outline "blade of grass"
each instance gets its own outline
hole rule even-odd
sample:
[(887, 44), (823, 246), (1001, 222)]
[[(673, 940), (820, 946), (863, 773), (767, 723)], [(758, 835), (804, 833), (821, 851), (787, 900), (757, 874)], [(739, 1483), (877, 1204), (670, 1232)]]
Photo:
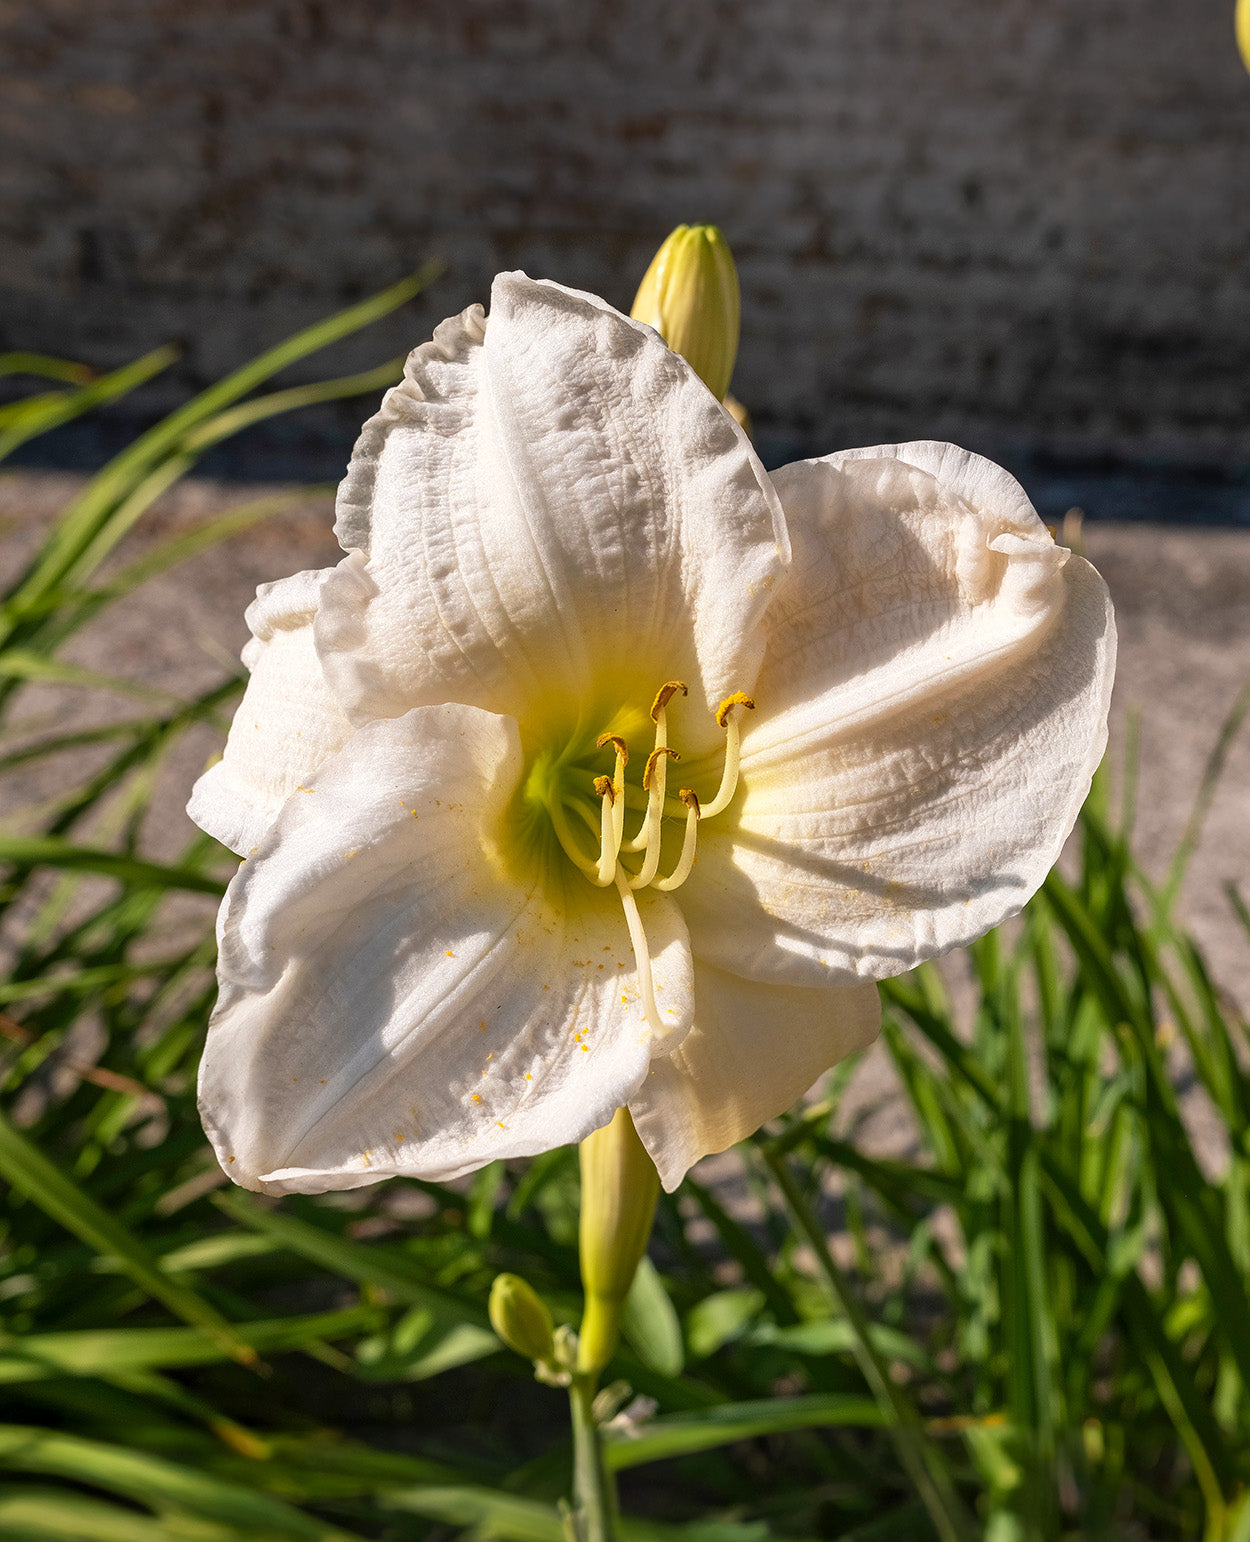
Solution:
[(211, 1334), (230, 1356), (246, 1364), (255, 1362), (255, 1354), (237, 1335), (221, 1315), (187, 1285), (169, 1277), (141, 1243), (128, 1230), (59, 1169), (0, 1113), (0, 1176), (58, 1224), (66, 1228), (95, 1251), (116, 1259), (135, 1283), (182, 1320)]
[(166, 866), (53, 838), (0, 836), (0, 861), (26, 866), (44, 866), (96, 873), (118, 879), (132, 887), (180, 890), (221, 896), (225, 891), (225, 884), (193, 869)]
[(855, 1333), (855, 1355), (875, 1400), (885, 1416), (900, 1459), (942, 1542), (962, 1542), (976, 1535), (944, 1462), (926, 1437), (919, 1416), (901, 1388), (893, 1380), (887, 1365), (871, 1341), (868, 1323), (854, 1295), (833, 1258), (825, 1233), (806, 1201), (785, 1160), (774, 1155), (763, 1142), (757, 1147), (783, 1198), (795, 1226), (811, 1248), (820, 1273), (834, 1300)]

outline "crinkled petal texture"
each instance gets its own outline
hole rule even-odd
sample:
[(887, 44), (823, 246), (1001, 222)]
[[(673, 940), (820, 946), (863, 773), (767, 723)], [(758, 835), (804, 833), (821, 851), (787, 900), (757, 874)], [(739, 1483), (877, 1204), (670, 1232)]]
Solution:
[(353, 728), (328, 689), (314, 645), (312, 625), (322, 584), (333, 570), (301, 572), (278, 582), (262, 585), (245, 616), (253, 635), (241, 654), (251, 677), (231, 726), (223, 758), (197, 780), (187, 810), (196, 824), (242, 856), (260, 844), (289, 795), (328, 757), (345, 743)]
[[(231, 885), (220, 919), (220, 994), (201, 1068), (200, 1111), (226, 1172), (244, 1186), (276, 1193), (355, 1187), (400, 1172), (447, 1179), (498, 1158), (531, 1154), (583, 1138), (633, 1096), (657, 1047), (645, 1023), (627, 930), (615, 892), (597, 890), (575, 874), (560, 894), (543, 885), (510, 840), (522, 759), (516, 722), (470, 707), (444, 704), (365, 726), (289, 798), (255, 858), (245, 862)], [(690, 1027), (693, 993), (687, 934), (676, 904), (659, 894), (639, 897), (651, 947), (657, 1002), (675, 1045)]]
[(667, 679), (684, 679), (704, 711), (689, 711), (690, 731), (708, 748), (719, 740), (710, 712), (733, 690), (749, 689), (763, 652), (761, 618), (788, 559), (785, 525), (773, 487), (742, 432), (693, 372), (651, 331), (592, 296), (507, 273), (494, 281), (489, 322), (478, 306), (445, 323), (409, 358), (404, 378), (363, 431), (339, 496), (337, 534), (349, 556), (326, 586), (316, 626), (326, 673), (356, 721), (395, 716), (415, 705), (454, 699), (518, 718), (527, 736), (644, 727), (652, 692)]
[(1106, 587), (1092, 566), (1055, 545), (1014, 479), (992, 463), (948, 445), (922, 443), (867, 449), (788, 466), (775, 475), (795, 553), (791, 577), (770, 613), (768, 649), (754, 693), (760, 705), (743, 742), (741, 791), (730, 817), (700, 832), (699, 865), (681, 897), (696, 956), (752, 978), (808, 985), (887, 977), (981, 934), (1022, 908), (1059, 855), (1104, 750), (1115, 646), (1114, 624)]
[(758, 983), (696, 962), (694, 978), (697, 1005), (694, 1027), (672, 1054), (652, 1061), (649, 1074), (628, 1104), (634, 1123), (669, 1193), (677, 1188), (688, 1169), (704, 1155), (723, 1151), (793, 1105), (831, 1065), (870, 1043), (880, 1027), (880, 999), (875, 983), (820, 989)]

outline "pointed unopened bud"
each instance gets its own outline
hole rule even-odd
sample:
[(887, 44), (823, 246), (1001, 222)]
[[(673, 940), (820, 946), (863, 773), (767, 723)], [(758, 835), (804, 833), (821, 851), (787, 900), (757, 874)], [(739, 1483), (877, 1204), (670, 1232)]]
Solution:
[(582, 1188), (579, 1236), (580, 1263), (585, 1296), (585, 1312), (579, 1336), (578, 1371), (598, 1373), (609, 1361), (617, 1344), (625, 1301), (649, 1238), (659, 1192), (659, 1174), (636, 1132), (628, 1109), (621, 1108), (610, 1123), (586, 1138), (580, 1146)]
[(488, 1305), (489, 1319), (496, 1334), (509, 1347), (525, 1358), (535, 1362), (551, 1362), (554, 1354), (553, 1323), (549, 1310), (526, 1280), (514, 1274), (504, 1273), (497, 1276), (491, 1288)]
[(673, 351), (683, 356), (719, 400), (726, 398), (738, 350), (740, 315), (739, 287), (735, 265), (724, 237), (714, 225), (680, 226), (676, 228), (659, 248), (640, 286), (630, 315), (654, 327)]

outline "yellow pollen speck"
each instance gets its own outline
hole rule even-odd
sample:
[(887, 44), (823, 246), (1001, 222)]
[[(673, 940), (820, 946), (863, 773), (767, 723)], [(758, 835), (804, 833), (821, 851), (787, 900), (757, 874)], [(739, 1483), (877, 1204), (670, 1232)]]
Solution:
[(477, 1094), (472, 1094), (470, 1099), (476, 1103), (480, 1103), (482, 1098)]
[(343, 854), (343, 860), (346, 861), (352, 859), (358, 852), (360, 848), (353, 848)]
[(446, 957), (454, 957), (455, 955), (452, 950), (446, 950)]
[(232, 1155), (229, 1159), (229, 1163), (233, 1164), (236, 1160), (236, 1157)]
[(405, 1138), (403, 1132), (395, 1132), (393, 1138), (399, 1143), (403, 1143)]
[(325, 1085), (326, 1083), (325, 1079), (320, 1079), (319, 1082), (320, 1085)]
[(589, 1052), (589, 1046), (583, 1044), (580, 1046), (583, 1052)]
[(527, 1080), (532, 1080), (532, 1073), (526, 1073), (525, 1078)]
[(487, 1060), (493, 1059), (493, 1052), (488, 1052)]
[(299, 1078), (293, 1075), (292, 1079), (293, 1083), (298, 1083)]
[(412, 817), (415, 819), (420, 818), (416, 810), (412, 810)]
[(486, 1024), (484, 1020), (479, 1023), (479, 1031), (485, 1032), (486, 1028)]
[(717, 709), (716, 718), (718, 725), (722, 728), (726, 727), (728, 715), (734, 706), (740, 705), (750, 710), (755, 710), (755, 701), (742, 692), (736, 692), (723, 700)]
[(497, 1121), (497, 1125), (501, 1130), (506, 1128), (501, 1121)]

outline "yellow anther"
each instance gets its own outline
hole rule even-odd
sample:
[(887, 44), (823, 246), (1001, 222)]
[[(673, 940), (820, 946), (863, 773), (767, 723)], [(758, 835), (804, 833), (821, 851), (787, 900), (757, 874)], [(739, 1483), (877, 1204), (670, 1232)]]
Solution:
[(688, 695), (688, 687), (681, 681), (674, 680), (664, 683), (656, 694), (650, 711), (650, 715), (653, 721), (658, 721), (658, 715), (667, 705), (672, 696), (680, 691), (683, 696)]
[(612, 779), (606, 775), (599, 775), (594, 778), (593, 784), (596, 794), (603, 798), (607, 798), (611, 804), (615, 802), (615, 793)]
[(701, 812), (699, 800), (692, 788), (681, 788), (678, 794), (679, 799), (687, 808), (693, 812), (696, 819), (700, 818)]
[(648, 757), (642, 780), (643, 789), (649, 791), (651, 787), (656, 764), (663, 757), (667, 756), (677, 761), (681, 758), (678, 752), (670, 747), (660, 746), (653, 750)]
[(601, 748), (608, 744), (612, 744), (616, 752), (621, 757), (623, 765), (628, 763), (629, 753), (627, 745), (624, 739), (618, 735), (610, 733), (602, 733), (596, 741), (596, 748)]
[(720, 727), (725, 728), (729, 714), (735, 706), (742, 706), (749, 710), (755, 710), (755, 701), (742, 692), (736, 692), (723, 700), (717, 709), (716, 720)]

